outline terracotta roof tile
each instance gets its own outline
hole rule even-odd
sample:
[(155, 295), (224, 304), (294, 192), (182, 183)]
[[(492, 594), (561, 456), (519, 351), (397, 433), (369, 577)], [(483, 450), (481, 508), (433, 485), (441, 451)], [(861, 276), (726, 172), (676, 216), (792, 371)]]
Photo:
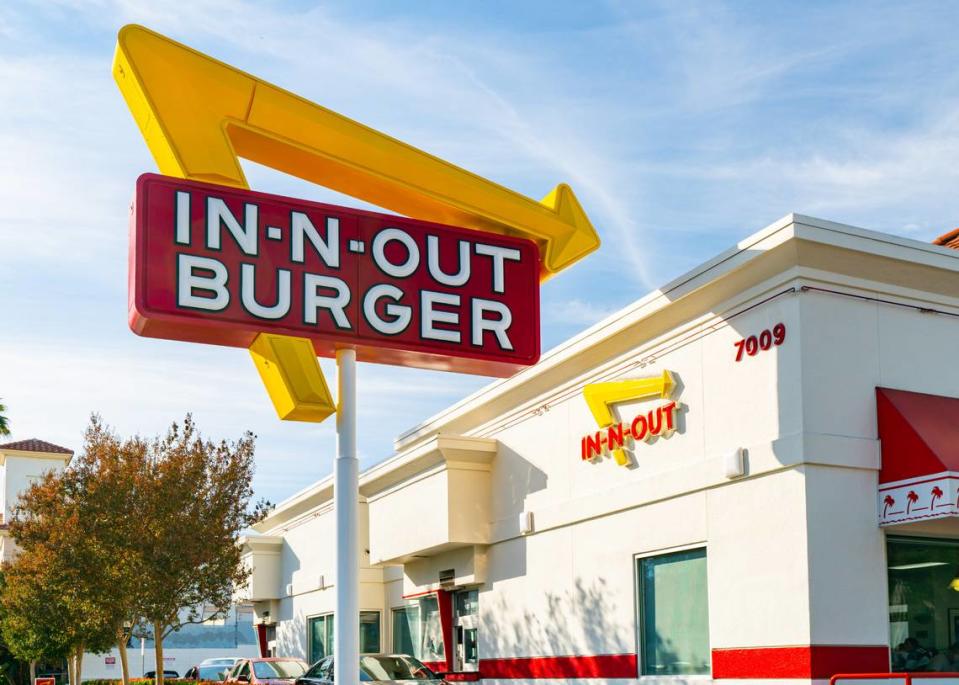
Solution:
[(932, 241), (935, 244), (959, 250), (959, 227), (940, 236)]
[(72, 455), (74, 451), (39, 439), (30, 439), (2, 444), (0, 444), (0, 449), (15, 450), (33, 452), (68, 454)]

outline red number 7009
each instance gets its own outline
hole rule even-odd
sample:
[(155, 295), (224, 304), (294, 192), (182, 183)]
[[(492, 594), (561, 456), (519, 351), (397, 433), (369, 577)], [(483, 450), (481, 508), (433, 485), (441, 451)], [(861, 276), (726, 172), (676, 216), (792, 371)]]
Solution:
[(785, 341), (786, 335), (786, 328), (784, 324), (780, 322), (775, 325), (772, 330), (766, 329), (761, 332), (758, 336), (753, 335), (735, 342), (734, 345), (737, 349), (735, 361), (740, 362), (743, 358), (744, 353), (750, 356), (755, 356), (760, 351), (764, 351), (768, 350), (773, 346), (779, 346)]

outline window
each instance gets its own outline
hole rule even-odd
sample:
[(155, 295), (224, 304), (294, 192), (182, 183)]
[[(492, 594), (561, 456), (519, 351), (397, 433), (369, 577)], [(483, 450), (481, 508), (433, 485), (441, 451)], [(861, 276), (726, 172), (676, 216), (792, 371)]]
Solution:
[(380, 612), (376, 611), (360, 611), (360, 654), (375, 654), (380, 652)]
[(893, 670), (926, 671), (956, 671), (959, 666), (959, 582), (955, 581), (959, 573), (959, 541), (888, 537), (887, 544), (890, 632)]
[[(310, 618), (308, 624), (309, 658), (311, 663), (333, 654), (334, 634), (334, 614), (328, 614)], [(380, 644), (380, 625), (381, 621), (380, 612), (376, 611), (361, 611), (359, 619), (360, 641), (360, 653), (379, 653), (381, 649)]]
[(433, 595), (428, 595), (404, 607), (395, 608), (392, 613), (393, 652), (397, 654), (406, 654), (428, 663), (445, 662), (444, 644), (437, 597)]
[(637, 565), (641, 670), (643, 675), (708, 675), (710, 671), (710, 653), (708, 631), (708, 616), (706, 550), (701, 548), (681, 552), (637, 559)]
[(333, 614), (326, 614), (326, 615), (310, 618), (308, 622), (308, 628), (309, 658), (311, 663), (328, 656), (331, 656), (333, 652)]

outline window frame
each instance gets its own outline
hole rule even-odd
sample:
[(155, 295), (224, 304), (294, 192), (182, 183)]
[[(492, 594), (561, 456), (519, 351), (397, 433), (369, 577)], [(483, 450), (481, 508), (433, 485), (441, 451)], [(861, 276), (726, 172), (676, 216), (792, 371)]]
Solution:
[(893, 664), (895, 647), (892, 643), (891, 635), (892, 629), (892, 622), (890, 618), (889, 587), (890, 582), (889, 553), (890, 544), (918, 544), (949, 547), (955, 548), (959, 547), (959, 539), (936, 535), (899, 534), (886, 532), (884, 538), (883, 546), (884, 564), (886, 568), (886, 584), (887, 590), (886, 609), (886, 630), (887, 636), (886, 641), (889, 646), (889, 666), (891, 671)]
[(380, 609), (360, 609), (359, 614), (370, 614), (374, 613), (377, 614), (378, 634), (378, 639), (377, 650), (372, 652), (365, 652), (360, 649), (360, 655), (372, 655), (383, 654), (384, 652), (382, 648), (384, 640), (383, 619), (383, 611)]
[(691, 681), (704, 682), (713, 680), (711, 656), (712, 650), (712, 642), (710, 639), (710, 664), (709, 673), (703, 674), (677, 675), (655, 675), (643, 673), (645, 659), (643, 652), (643, 597), (641, 584), (640, 565), (641, 560), (698, 550), (704, 550), (707, 568), (707, 630), (709, 625), (709, 553), (706, 541), (700, 541), (684, 545), (667, 547), (634, 554), (632, 558), (633, 591), (634, 597), (634, 628), (635, 652), (637, 659), (637, 679), (649, 683), (661, 682), (672, 683), (679, 681)]
[(331, 656), (331, 654), (321, 657), (317, 657), (312, 654), (313, 645), (312, 634), (312, 621), (316, 619), (332, 620), (335, 612), (328, 611), (310, 615), (306, 617), (306, 648), (308, 664), (312, 665), (324, 658)]
[(418, 612), (419, 608), (418, 605), (412, 602), (406, 602), (408, 603), (390, 607), (390, 632), (388, 642), (390, 646), (389, 654), (394, 654), (405, 653), (397, 649), (395, 642), (396, 636), (394, 621), (394, 613), (399, 612), (405, 612), (415, 607)]
[[(319, 658), (312, 654), (312, 623), (315, 619), (334, 620), (335, 611), (328, 611), (310, 615), (306, 617), (306, 644), (307, 660), (310, 665), (314, 664), (322, 659), (333, 655), (329, 654)], [(361, 651), (360, 654), (374, 655), (383, 653), (382, 649), (384, 641), (383, 610), (379, 609), (360, 609), (357, 616), (359, 623), (359, 615), (365, 613), (376, 613), (378, 617), (378, 640), (377, 651), (373, 652), (365, 652)], [(330, 632), (335, 642), (335, 634), (331, 633)]]

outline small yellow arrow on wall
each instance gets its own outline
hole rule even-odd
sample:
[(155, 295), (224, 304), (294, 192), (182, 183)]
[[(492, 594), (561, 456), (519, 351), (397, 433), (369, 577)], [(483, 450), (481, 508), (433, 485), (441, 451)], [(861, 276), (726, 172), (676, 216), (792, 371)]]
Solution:
[(569, 186), (560, 183), (540, 203), (214, 59), (141, 26), (129, 25), (120, 30), (113, 68), (115, 78), (163, 174), (245, 188), (247, 184), (238, 157), (245, 158), (414, 218), (533, 239), (540, 245), (543, 279), (557, 273), (598, 248), (600, 239)]
[(675, 381), (672, 375), (668, 370), (664, 370), (661, 376), (597, 383), (586, 385), (583, 392), (585, 401), (600, 428), (607, 428), (615, 423), (615, 418), (612, 412), (612, 405), (631, 400), (639, 400), (654, 397), (669, 398), (675, 386)]
[[(615, 404), (632, 400), (640, 400), (654, 397), (669, 398), (676, 385), (671, 371), (664, 370), (661, 376), (589, 384), (584, 387), (583, 395), (589, 409), (600, 428), (608, 428), (617, 422), (611, 407)], [(629, 461), (624, 450), (620, 446), (611, 450), (618, 465), (627, 465)]]

